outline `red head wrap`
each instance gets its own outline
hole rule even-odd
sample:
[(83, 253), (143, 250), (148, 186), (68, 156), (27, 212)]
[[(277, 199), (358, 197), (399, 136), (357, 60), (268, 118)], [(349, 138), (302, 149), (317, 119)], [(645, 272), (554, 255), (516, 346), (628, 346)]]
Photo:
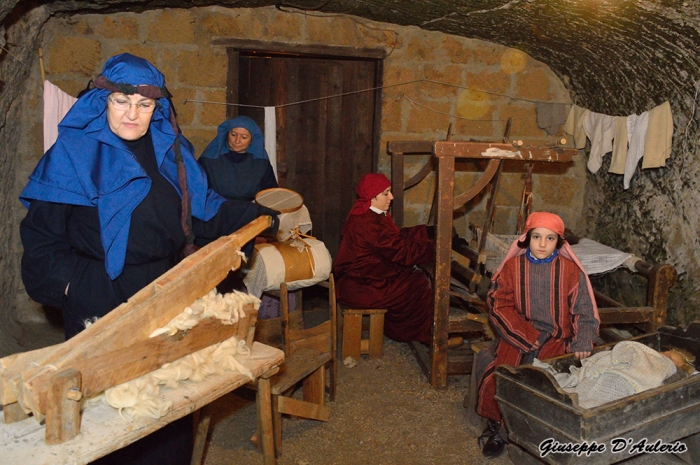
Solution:
[(376, 173), (369, 173), (361, 178), (356, 188), (357, 197), (358, 197), (348, 216), (355, 215), (360, 215), (368, 211), (371, 204), (371, 200), (392, 185), (389, 180), (384, 174)]
[(556, 233), (561, 237), (564, 238), (565, 225), (562, 219), (558, 215), (547, 212), (533, 212), (528, 218), (526, 222), (525, 229), (526, 232), (535, 228), (546, 228)]

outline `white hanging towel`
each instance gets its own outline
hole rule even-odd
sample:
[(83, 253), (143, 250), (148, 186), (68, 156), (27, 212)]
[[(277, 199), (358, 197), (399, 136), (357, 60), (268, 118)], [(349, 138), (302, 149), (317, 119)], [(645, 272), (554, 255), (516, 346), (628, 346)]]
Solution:
[(625, 165), (623, 184), (625, 190), (629, 188), (631, 178), (632, 178), (639, 160), (643, 157), (645, 149), (645, 143), (649, 117), (649, 113), (645, 112), (640, 115), (633, 114), (627, 117), (627, 129), (629, 144), (628, 153)]
[(269, 157), (272, 168), (276, 179), (279, 181), (277, 170), (276, 141), (276, 116), (275, 107), (265, 107), (264, 110), (265, 117), (264, 124), (264, 145)]
[(44, 82), (44, 127), (43, 131), (44, 141), (44, 153), (54, 144), (57, 139), (58, 133), (58, 125), (63, 118), (78, 99), (66, 93), (58, 87), (46, 80)]
[(583, 127), (586, 134), (591, 141), (591, 149), (587, 166), (590, 171), (595, 174), (600, 168), (602, 164), (602, 159), (604, 155), (612, 151), (613, 146), (612, 142), (614, 134), (616, 117), (589, 111), (583, 121)]
[(628, 146), (627, 121), (627, 117), (621, 117), (621, 116), (616, 119), (613, 145), (612, 160), (608, 172), (616, 174), (624, 174), (624, 170), (627, 156)]
[(673, 129), (673, 123), (670, 103), (667, 101), (662, 104), (649, 111), (649, 119), (645, 142), (644, 156), (642, 163), (642, 169), (663, 167), (671, 152)]

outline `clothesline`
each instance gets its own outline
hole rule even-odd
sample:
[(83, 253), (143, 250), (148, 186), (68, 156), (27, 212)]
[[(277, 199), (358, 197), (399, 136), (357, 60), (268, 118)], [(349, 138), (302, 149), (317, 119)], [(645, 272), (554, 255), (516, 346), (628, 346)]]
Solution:
[[(508, 98), (514, 100), (520, 100), (535, 103), (550, 103), (571, 104), (571, 102), (556, 102), (528, 99), (491, 91), (453, 84), (435, 80), (425, 79), (419, 79), (381, 86), (374, 87), (314, 98), (300, 101), (277, 105), (273, 105), (274, 108), (279, 108), (334, 98), (355, 94), (374, 91), (378, 90), (421, 82), (425, 82), (459, 88), (492, 95), (496, 95)], [(185, 104), (189, 102), (247, 107), (254, 108), (266, 108), (262, 105), (254, 105), (213, 101), (186, 99), (184, 102)]]

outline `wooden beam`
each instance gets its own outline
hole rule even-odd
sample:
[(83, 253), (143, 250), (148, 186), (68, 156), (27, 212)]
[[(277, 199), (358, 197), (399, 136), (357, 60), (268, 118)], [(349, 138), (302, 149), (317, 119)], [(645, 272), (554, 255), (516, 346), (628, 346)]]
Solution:
[[(568, 162), (572, 160), (572, 157), (578, 154), (578, 149), (567, 149), (554, 147), (530, 146), (526, 147), (503, 143), (442, 141), (433, 142), (434, 148), (433, 154), (437, 157), (474, 158), (475, 159), (503, 159), (529, 161), (550, 162)], [(497, 149), (509, 152), (513, 154), (495, 155), (483, 154), (489, 149)]]
[(283, 396), (278, 396), (278, 411), (283, 414), (287, 414), (304, 418), (322, 421), (328, 421), (330, 418), (330, 408), (319, 404), (307, 402)]

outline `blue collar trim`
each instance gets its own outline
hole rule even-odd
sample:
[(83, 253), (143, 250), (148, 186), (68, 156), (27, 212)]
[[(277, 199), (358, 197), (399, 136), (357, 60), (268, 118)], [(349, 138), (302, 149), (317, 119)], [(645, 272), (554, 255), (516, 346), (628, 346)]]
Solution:
[(528, 249), (530, 248), (526, 249), (526, 256), (527, 258), (530, 262), (535, 264), (550, 263), (557, 257), (559, 253), (558, 249), (555, 249), (553, 253), (549, 256), (543, 259), (538, 259), (532, 255), (530, 249)]

